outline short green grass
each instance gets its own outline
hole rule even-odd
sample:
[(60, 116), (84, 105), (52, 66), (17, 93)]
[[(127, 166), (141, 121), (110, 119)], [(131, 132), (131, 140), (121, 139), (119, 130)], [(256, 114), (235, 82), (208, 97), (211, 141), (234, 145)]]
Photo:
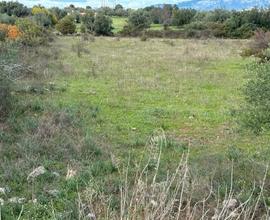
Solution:
[[(126, 17), (119, 17), (113, 16), (115, 17), (112, 17), (113, 24), (114, 30), (113, 28), (113, 33), (118, 33), (122, 30), (125, 25), (127, 25), (127, 22), (128, 18)], [(162, 30), (164, 29), (163, 25), (159, 24), (151, 24), (150, 28), (148, 29), (151, 30)], [(175, 26), (170, 26), (169, 28), (172, 30), (179, 30), (179, 28)]]
[[(107, 193), (114, 193), (119, 183), (113, 157), (121, 161), (136, 160), (145, 154), (149, 137), (158, 131), (164, 130), (169, 144), (163, 149), (162, 162), (164, 172), (177, 164), (182, 154), (189, 144), (192, 162), (204, 161), (212, 155), (226, 156), (229, 147), (236, 147), (252, 158), (267, 159), (269, 140), (268, 135), (256, 136), (250, 133), (238, 131), (233, 114), (234, 110), (239, 108), (243, 98), (240, 90), (246, 80), (246, 65), (252, 60), (242, 58), (239, 54), (248, 42), (241, 40), (181, 40), (153, 39), (143, 42), (135, 38), (98, 38), (94, 41), (83, 41), (84, 50), (79, 58), (74, 46), (81, 41), (80, 37), (62, 37), (53, 42), (53, 48), (59, 51), (59, 59), (52, 59), (46, 73), (51, 73), (51, 77), (46, 77), (42, 80), (45, 85), (54, 85), (52, 89), (45, 89), (43, 93), (31, 92), (18, 96), (20, 105), (10, 116), (6, 125), (0, 124), (1, 130), (0, 155), (1, 163), (0, 187), (8, 186), (11, 190), (8, 196), (26, 197), (28, 201), (37, 198), (38, 204), (34, 205), (28, 204), (23, 219), (55, 219), (52, 210), (58, 213), (66, 213), (70, 219), (76, 219), (70, 209), (76, 209), (77, 205), (76, 200), (80, 191), (94, 181), (98, 183), (98, 190)], [(28, 183), (26, 178), (32, 169), (42, 164), (50, 172), (33, 183)], [(68, 167), (72, 167), (79, 172), (74, 180), (66, 181), (65, 177)], [(18, 217), (20, 210), (11, 206), (5, 206), (3, 212)], [(45, 192), (57, 188), (61, 192), (59, 198), (52, 198)], [(59, 172), (60, 177), (56, 178), (52, 175), (53, 171)], [(34, 83), (32, 79), (23, 83)], [(216, 167), (209, 162), (208, 167)]]
[(128, 18), (126, 17), (118, 17), (114, 16), (113, 18), (112, 16), (113, 26), (113, 33), (119, 33), (127, 23)]

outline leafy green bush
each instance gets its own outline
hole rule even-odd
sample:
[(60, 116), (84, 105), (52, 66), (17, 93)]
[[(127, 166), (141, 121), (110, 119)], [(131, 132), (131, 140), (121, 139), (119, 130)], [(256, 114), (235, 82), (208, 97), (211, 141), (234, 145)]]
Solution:
[(15, 24), (16, 19), (13, 17), (6, 14), (0, 14), (0, 23), (9, 24), (13, 24), (11, 25)]
[(56, 29), (60, 32), (65, 35), (70, 34), (71, 34), (75, 33), (76, 29), (76, 26), (72, 18), (68, 16), (65, 17), (59, 21), (57, 25), (56, 24)]
[(22, 35), (20, 38), (21, 43), (28, 46), (34, 46), (46, 43), (48, 39), (48, 32), (47, 32), (40, 26), (39, 26), (36, 24), (31, 20), (26, 18), (27, 19), (19, 19), (16, 21), (16, 25), (22, 33)]
[(33, 19), (37, 25), (41, 26), (42, 27), (49, 27), (53, 25), (53, 24), (52, 20), (50, 16), (45, 14), (39, 13), (40, 14), (35, 14), (33, 17)]
[(150, 27), (151, 20), (148, 14), (145, 12), (141, 10), (138, 10), (132, 13), (131, 14), (128, 19), (128, 26), (133, 30), (142, 30)]
[(174, 10), (173, 12), (173, 16), (172, 21), (173, 25), (180, 26), (190, 23), (192, 19), (196, 14), (196, 10), (192, 9), (182, 9), (178, 10)]
[(98, 14), (95, 19), (94, 24), (94, 29), (96, 34), (99, 35), (105, 35), (107, 36), (112, 35), (112, 28), (113, 30), (112, 23), (112, 19), (109, 17), (103, 14)]
[(248, 128), (252, 130), (253, 132), (257, 134), (265, 130), (270, 130), (270, 63), (255, 63), (248, 67), (250, 79), (245, 86), (243, 90), (245, 98), (245, 104), (243, 108), (242, 114), (240, 115), (241, 120), (240, 121), (243, 126)]
[(94, 31), (94, 27), (95, 15), (93, 12), (88, 12), (81, 18), (83, 25), (81, 27), (81, 32), (84, 33), (86, 33), (82, 31), (82, 28), (86, 29), (85, 30), (85, 31), (93, 33), (92, 32)]

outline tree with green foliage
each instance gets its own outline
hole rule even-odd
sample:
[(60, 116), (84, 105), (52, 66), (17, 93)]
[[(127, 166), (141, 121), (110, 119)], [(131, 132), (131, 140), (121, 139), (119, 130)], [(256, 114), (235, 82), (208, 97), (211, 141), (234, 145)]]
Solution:
[(61, 20), (63, 18), (67, 15), (67, 12), (63, 9), (61, 9), (57, 7), (54, 7), (49, 9), (50, 13), (54, 15), (55, 16), (57, 20)]
[(110, 17), (100, 13), (96, 15), (94, 23), (94, 30), (97, 35), (103, 35), (108, 36), (112, 35), (112, 29), (113, 31), (112, 23), (112, 19)]
[(87, 13), (86, 14), (82, 16), (81, 20), (82, 20), (83, 27), (84, 27), (86, 31), (91, 33), (94, 32), (94, 25), (95, 19), (95, 15), (93, 11), (87, 11)]
[(128, 26), (133, 30), (142, 30), (150, 27), (151, 21), (149, 14), (149, 13), (146, 12), (142, 10), (139, 10), (132, 12), (128, 19)]
[(189, 24), (192, 20), (193, 18), (196, 14), (196, 10), (192, 9), (177, 9), (173, 11), (173, 15), (172, 20), (173, 25), (178, 26), (182, 26), (186, 24)]
[(263, 131), (270, 130), (270, 64), (268, 63), (262, 64), (264, 63), (259, 64), (255, 63), (249, 67), (250, 79), (247, 83), (244, 88), (245, 101), (246, 101), (241, 114), (241, 123), (246, 127), (250, 129), (255, 133), (258, 134)]
[(76, 26), (74, 22), (72, 17), (68, 16), (65, 17), (59, 21), (57, 25), (56, 24), (56, 29), (64, 35), (71, 34), (75, 33), (76, 29)]
[(5, 24), (12, 24), (13, 25), (15, 23), (16, 19), (12, 16), (10, 16), (6, 14), (0, 14), (0, 23)]
[(0, 13), (7, 14), (10, 16), (23, 17), (30, 15), (31, 13), (30, 9), (29, 9), (21, 3), (17, 2), (9, 1), (11, 2), (2, 1), (4, 2), (0, 2)]

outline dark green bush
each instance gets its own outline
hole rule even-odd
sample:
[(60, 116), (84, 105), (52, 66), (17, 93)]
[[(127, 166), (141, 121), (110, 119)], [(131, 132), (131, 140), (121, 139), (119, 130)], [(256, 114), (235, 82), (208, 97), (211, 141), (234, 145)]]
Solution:
[(56, 26), (56, 29), (60, 32), (65, 35), (70, 34), (71, 34), (75, 33), (76, 29), (76, 26), (74, 22), (72, 17), (67, 16), (60, 20)]
[(37, 14), (36, 13), (33, 17), (33, 19), (37, 25), (38, 25), (42, 27), (47, 27), (45, 28), (52, 26), (53, 24), (52, 20), (50, 16), (50, 15), (45, 14), (41, 13)]
[(113, 30), (112, 23), (112, 19), (109, 17), (103, 14), (98, 14), (95, 19), (94, 24), (94, 29), (96, 34), (99, 35), (103, 35), (108, 36), (112, 35), (112, 28)]
[(270, 130), (270, 63), (255, 63), (248, 67), (250, 78), (243, 90), (245, 98), (245, 104), (243, 107), (242, 113), (240, 115), (241, 120), (240, 121), (243, 126), (251, 130), (257, 134), (265, 130)]
[(134, 31), (141, 30), (145, 29), (150, 27), (151, 21), (150, 17), (147, 13), (142, 10), (138, 10), (132, 13), (131, 14), (128, 19), (128, 25), (130, 28), (130, 29)]
[(173, 13), (172, 21), (173, 25), (180, 26), (187, 24), (189, 24), (194, 16), (196, 15), (196, 10), (192, 9), (181, 9), (177, 10), (174, 10)]
[(13, 24), (11, 25), (15, 24), (16, 19), (13, 17), (6, 14), (0, 14), (0, 23), (9, 24)]
[[(84, 27), (85, 31), (92, 33), (94, 31), (94, 27), (95, 15), (91, 10), (90, 12), (87, 12), (84, 16), (83, 15), (81, 19), (83, 24), (81, 27)], [(84, 33), (83, 31), (82, 33)], [(81, 29), (82, 31), (82, 28)]]

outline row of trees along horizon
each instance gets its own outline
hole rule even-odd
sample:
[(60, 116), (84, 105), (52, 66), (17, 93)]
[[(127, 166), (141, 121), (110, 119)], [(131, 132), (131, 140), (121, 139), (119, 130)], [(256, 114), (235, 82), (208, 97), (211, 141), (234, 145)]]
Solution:
[[(185, 9), (179, 8), (175, 5), (163, 5), (163, 7), (158, 7), (152, 6), (140, 9), (125, 9), (122, 5), (118, 4), (114, 8), (104, 7), (94, 9), (89, 6), (83, 8), (72, 5), (65, 8), (51, 7), (53, 8), (46, 8), (40, 5), (29, 8), (18, 2), (6, 2), (4, 1), (0, 3), (0, 24), (16, 25), (17, 20), (27, 19), (39, 26), (46, 29), (51, 29), (55, 28), (63, 34), (72, 34), (76, 32), (80, 32), (84, 33), (88, 32), (98, 35), (113, 35), (113, 26), (112, 17), (122, 17), (126, 18), (127, 22), (123, 29), (118, 34), (126, 36), (135, 36), (144, 33), (152, 32), (149, 34), (154, 37), (163, 36), (159, 34), (165, 31), (173, 33), (173, 36), (180, 37), (209, 37), (242, 38), (250, 38), (256, 29), (270, 30), (270, 8), (255, 8), (241, 11), (220, 9), (209, 11), (201, 11), (193, 9)], [(160, 25), (160, 30), (153, 30), (149, 29), (152, 24)], [(81, 24), (79, 30), (76, 24)]]

